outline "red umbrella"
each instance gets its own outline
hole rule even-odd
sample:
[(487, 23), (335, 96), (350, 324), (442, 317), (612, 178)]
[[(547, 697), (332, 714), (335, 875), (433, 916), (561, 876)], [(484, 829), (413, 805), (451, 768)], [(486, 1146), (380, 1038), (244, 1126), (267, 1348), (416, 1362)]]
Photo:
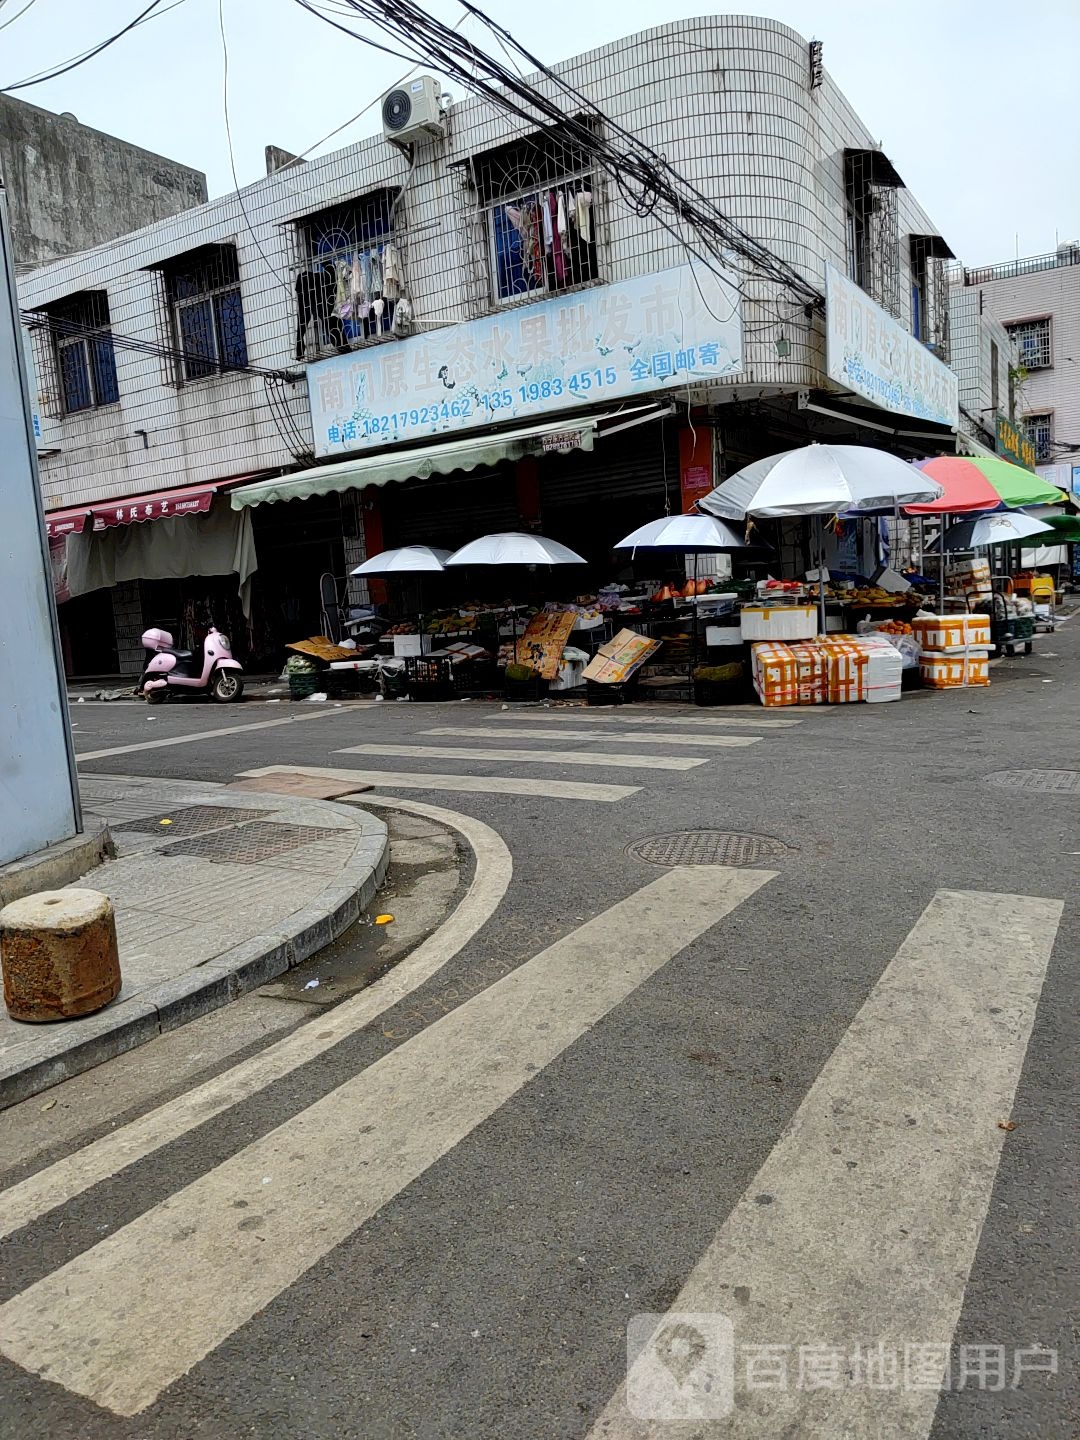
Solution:
[(1053, 503), (1062, 499), (1061, 492), (1038, 476), (1012, 464), (993, 457), (941, 456), (915, 462), (915, 467), (940, 484), (945, 493), (935, 501), (904, 506), (906, 514), (966, 514), (1032, 504)]

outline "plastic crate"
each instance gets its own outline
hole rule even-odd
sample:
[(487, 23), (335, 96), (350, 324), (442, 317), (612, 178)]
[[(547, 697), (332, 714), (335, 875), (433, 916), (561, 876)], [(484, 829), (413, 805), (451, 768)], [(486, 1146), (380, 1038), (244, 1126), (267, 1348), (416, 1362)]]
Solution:
[(633, 679), (617, 683), (604, 683), (593, 681), (586, 681), (586, 701), (589, 706), (616, 706), (624, 704), (632, 698)]
[(447, 658), (407, 657), (405, 661), (405, 678), (406, 692), (412, 701), (446, 701), (452, 699), (455, 693), (451, 663)]

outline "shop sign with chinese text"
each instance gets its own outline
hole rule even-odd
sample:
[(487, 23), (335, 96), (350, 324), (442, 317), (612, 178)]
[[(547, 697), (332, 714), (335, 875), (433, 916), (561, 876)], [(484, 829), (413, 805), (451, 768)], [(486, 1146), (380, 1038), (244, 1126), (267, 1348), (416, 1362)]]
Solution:
[(316, 455), (324, 458), (403, 441), (465, 432), (495, 423), (533, 418), (672, 388), (707, 383), (737, 374), (742, 370), (741, 299), (731, 282), (703, 266), (683, 267), (573, 293), (315, 363), (308, 367), (308, 386)]
[(956, 374), (852, 281), (830, 265), (826, 267), (827, 372), (831, 380), (888, 411), (956, 428), (958, 418), (958, 383)]
[(999, 414), (996, 418), (996, 452), (1001, 458), (1034, 472), (1036, 463), (1036, 449), (1033, 441), (1029, 439), (1021, 427)]

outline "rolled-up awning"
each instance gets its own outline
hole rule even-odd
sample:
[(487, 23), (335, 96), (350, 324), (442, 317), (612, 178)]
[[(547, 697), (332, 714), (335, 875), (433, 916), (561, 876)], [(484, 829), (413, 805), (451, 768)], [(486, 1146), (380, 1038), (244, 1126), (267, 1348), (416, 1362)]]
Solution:
[(197, 486), (176, 487), (48, 512), (45, 517), (47, 532), (50, 538), (82, 533), (88, 526), (97, 532), (120, 525), (206, 513), (219, 492), (256, 478), (249, 474), (210, 482)]
[(82, 533), (90, 518), (89, 506), (84, 505), (47, 512), (45, 518), (47, 535), (51, 539), (58, 538), (71, 534)]
[(626, 417), (633, 416), (629, 424), (670, 414), (670, 406), (648, 405), (628, 410), (581, 417), (571, 417), (510, 431), (460, 437), (433, 445), (372, 455), (315, 467), (234, 489), (229, 498), (234, 509), (351, 490), (495, 465), (499, 462), (552, 451), (591, 450), (597, 433), (604, 434), (604, 428), (621, 429)]

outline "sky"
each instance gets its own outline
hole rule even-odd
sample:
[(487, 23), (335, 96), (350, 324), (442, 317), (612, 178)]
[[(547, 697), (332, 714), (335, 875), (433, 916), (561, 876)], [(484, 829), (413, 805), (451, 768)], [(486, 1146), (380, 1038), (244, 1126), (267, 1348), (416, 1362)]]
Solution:
[[(867, 5), (864, 0), (735, 0), (727, 12), (769, 16), (823, 42), (825, 65), (957, 255), (971, 266), (1053, 251), (1057, 244), (1080, 239), (1080, 106), (1077, 102), (1077, 58), (1080, 54), (1080, 0), (908, 0), (903, 6)], [(207, 172), (211, 197), (245, 184), (263, 175), (265, 144), (318, 155), (378, 131), (377, 98), (403, 76), (405, 63), (340, 34), (290, 0), (165, 0), (169, 6), (100, 55), (59, 78), (14, 92), (20, 97)], [(690, 0), (548, 0), (535, 5), (486, 0), (486, 11), (548, 64), (668, 20), (725, 9)], [(124, 27), (146, 6), (141, 0), (0, 0), (0, 87), (57, 66)], [(456, 0), (428, 0), (428, 9), (454, 24), (464, 13)], [(230, 148), (225, 120), (222, 18), (227, 39)], [(491, 37), (470, 17), (465, 32), (487, 48)], [(323, 145), (316, 143), (370, 104), (364, 114)], [(326, 11), (345, 9), (341, 0), (316, 0)]]

